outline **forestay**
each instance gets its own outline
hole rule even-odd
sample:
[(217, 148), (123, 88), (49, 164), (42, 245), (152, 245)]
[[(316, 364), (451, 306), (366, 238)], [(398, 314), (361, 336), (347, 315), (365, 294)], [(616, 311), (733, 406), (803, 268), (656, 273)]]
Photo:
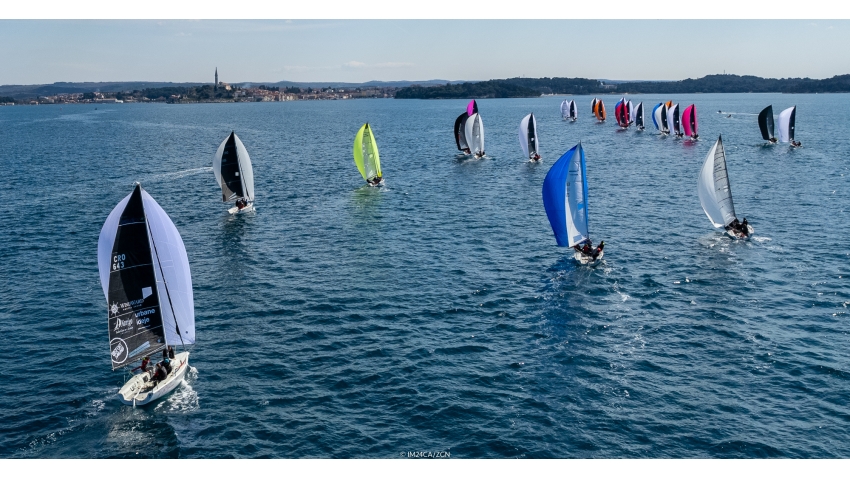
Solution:
[(367, 122), (358, 131), (355, 137), (353, 148), (353, 155), (355, 164), (364, 179), (370, 181), (382, 177), (379, 153), (375, 138), (370, 126)]
[(794, 140), (795, 120), (796, 106), (793, 106), (782, 111), (779, 115), (779, 140), (784, 143), (786, 143)]
[(98, 244), (98, 264), (101, 284), (108, 306), (108, 325), (113, 369), (124, 367), (143, 356), (153, 354), (168, 345), (188, 345), (195, 342), (195, 325), (191, 276), (186, 251), (178, 231), (167, 215), (150, 195), (137, 183), (133, 191), (112, 210), (101, 231)]
[(701, 204), (707, 216), (715, 227), (724, 227), (733, 222), (736, 218), (726, 163), (725, 153), (720, 136), (707, 155), (699, 176), (698, 185), (698, 192)]
[(537, 136), (536, 123), (533, 113), (525, 116), (522, 120), (519, 127), (519, 139), (520, 145), (526, 157), (531, 158), (536, 155), (539, 155)]
[(562, 247), (571, 247), (588, 239), (588, 214), (587, 205), (588, 189), (586, 177), (586, 167), (585, 154), (580, 143), (567, 152), (551, 167), (544, 180), (542, 191), (544, 207), (558, 245)]
[(254, 201), (254, 181), (251, 161), (246, 149), (240, 139), (233, 131), (220, 145), (215, 154), (213, 164), (213, 171), (222, 191), (222, 202), (227, 202), (246, 197), (250, 201)]

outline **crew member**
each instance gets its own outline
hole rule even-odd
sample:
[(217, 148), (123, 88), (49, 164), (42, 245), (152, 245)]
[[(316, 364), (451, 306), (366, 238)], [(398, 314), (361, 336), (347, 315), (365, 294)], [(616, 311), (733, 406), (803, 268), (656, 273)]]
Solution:
[(146, 355), (143, 359), (140, 366), (134, 368), (130, 371), (133, 372), (139, 370), (143, 373), (147, 372), (148, 370), (148, 365), (150, 361), (150, 357)]
[(592, 255), (592, 259), (597, 259), (597, 258), (602, 252), (604, 248), (604, 241), (601, 241), (599, 245), (595, 250)]

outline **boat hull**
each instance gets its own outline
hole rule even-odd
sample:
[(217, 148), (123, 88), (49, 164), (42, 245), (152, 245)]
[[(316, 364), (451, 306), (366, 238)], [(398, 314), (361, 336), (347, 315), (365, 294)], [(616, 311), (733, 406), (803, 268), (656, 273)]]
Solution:
[(141, 406), (146, 405), (167, 395), (179, 386), (182, 382), (189, 367), (189, 352), (183, 352), (176, 355), (172, 361), (173, 365), (172, 373), (167, 376), (166, 379), (160, 382), (154, 388), (148, 388), (149, 382), (150, 372), (136, 375), (129, 379), (121, 388), (118, 393), (118, 398), (123, 404), (133, 406)]
[(240, 210), (237, 206), (231, 207), (233, 208), (228, 209), (228, 211), (231, 215), (238, 214), (242, 214), (254, 210), (254, 203), (252, 202), (245, 207)]
[(601, 262), (604, 256), (604, 251), (601, 251), (599, 255), (595, 259), (590, 255), (578, 251), (574, 251), (574, 257), (576, 261), (583, 265), (595, 265)]
[(744, 236), (739, 234), (736, 234), (732, 229), (725, 231), (730, 237), (736, 239), (747, 240), (751, 237), (754, 232), (754, 230), (752, 226), (751, 225), (747, 225), (748, 231), (748, 235)]

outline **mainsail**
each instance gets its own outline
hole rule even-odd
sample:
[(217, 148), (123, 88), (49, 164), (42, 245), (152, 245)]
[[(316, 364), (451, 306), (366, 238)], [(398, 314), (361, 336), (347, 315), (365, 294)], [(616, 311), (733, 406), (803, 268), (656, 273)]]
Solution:
[(681, 133), (680, 125), (679, 112), (679, 103), (667, 108), (667, 124), (669, 132), (677, 134), (677, 135)]
[(682, 115), (682, 124), (684, 131), (686, 135), (691, 136), (697, 135), (697, 118), (696, 109), (694, 103), (685, 109)]
[(796, 106), (793, 106), (782, 111), (779, 115), (779, 140), (784, 143), (786, 143), (794, 140)]
[(775, 140), (773, 110), (771, 104), (760, 112), (758, 116), (758, 123), (763, 139), (767, 141)]
[(471, 116), (478, 113), (478, 108), (477, 104), (475, 100), (471, 100), (468, 104), (467, 109), (467, 116)]
[(133, 191), (114, 208), (106, 220), (100, 234), (98, 245), (98, 263), (101, 285), (107, 301), (110, 348), (113, 369), (121, 368), (144, 356), (153, 354), (169, 345), (188, 345), (196, 342), (192, 284), (187, 254), (179, 233), (169, 217), (149, 194), (137, 183)]
[(456, 120), (454, 126), (454, 134), (458, 150), (464, 151), (468, 147), (465, 136), (465, 123), (469, 115), (464, 111)]
[(736, 218), (729, 180), (724, 149), (722, 143), (722, 139), (720, 136), (708, 154), (700, 173), (698, 183), (698, 192), (701, 204), (707, 216), (715, 227), (724, 227), (733, 222)]
[(353, 149), (354, 162), (362, 176), (365, 180), (369, 181), (382, 177), (379, 153), (377, 145), (370, 126), (367, 122), (358, 131), (355, 137)]
[(586, 161), (583, 149), (580, 143), (567, 152), (551, 167), (544, 180), (542, 191), (544, 207), (558, 245), (562, 247), (571, 247), (588, 239), (588, 214), (587, 207), (588, 189), (586, 175)]
[(470, 149), (473, 154), (484, 154), (484, 130), (483, 123), (479, 114), (476, 113), (472, 115), (467, 119), (465, 127), (465, 135)]
[(222, 190), (222, 201), (227, 202), (246, 197), (249, 201), (254, 201), (254, 181), (251, 161), (246, 149), (236, 134), (232, 132), (221, 144), (215, 154), (213, 164), (214, 175)]
[(536, 122), (534, 115), (531, 113), (523, 118), (519, 127), (519, 139), (520, 145), (526, 157), (531, 158), (539, 154), (537, 137)]

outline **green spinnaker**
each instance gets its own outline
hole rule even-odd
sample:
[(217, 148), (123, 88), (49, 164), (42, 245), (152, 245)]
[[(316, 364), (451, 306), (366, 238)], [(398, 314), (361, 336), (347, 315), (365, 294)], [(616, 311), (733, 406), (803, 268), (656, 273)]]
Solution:
[(368, 123), (365, 123), (356, 134), (353, 149), (354, 162), (364, 179), (368, 181), (373, 179), (382, 177), (378, 147), (371, 129)]

